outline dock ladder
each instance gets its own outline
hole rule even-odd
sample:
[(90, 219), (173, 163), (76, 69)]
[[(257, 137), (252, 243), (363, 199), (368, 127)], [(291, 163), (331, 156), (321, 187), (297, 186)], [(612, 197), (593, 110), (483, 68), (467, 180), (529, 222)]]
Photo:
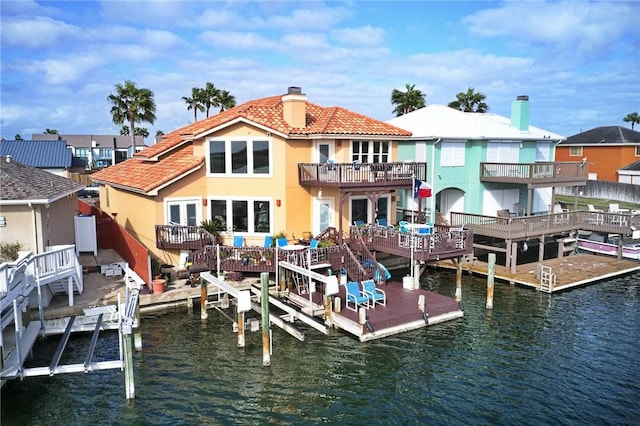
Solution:
[(549, 266), (539, 265), (538, 269), (540, 284), (539, 290), (547, 293), (551, 293), (556, 283), (556, 275)]

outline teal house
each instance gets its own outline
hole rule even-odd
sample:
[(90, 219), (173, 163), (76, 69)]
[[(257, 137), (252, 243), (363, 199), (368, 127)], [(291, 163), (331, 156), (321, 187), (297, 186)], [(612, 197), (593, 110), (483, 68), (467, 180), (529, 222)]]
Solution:
[(553, 132), (530, 125), (530, 108), (528, 96), (518, 96), (511, 106), (511, 118), (489, 113), (467, 113), (442, 105), (430, 105), (386, 122), (411, 132), (411, 139), (398, 142), (398, 161), (427, 162), (427, 180), (432, 189), (432, 197), (414, 200), (409, 191), (402, 191), (399, 198), (400, 208), (425, 212), (428, 221), (445, 224), (449, 221), (451, 212), (493, 216), (506, 210), (512, 215), (549, 213), (554, 203), (554, 187), (566, 184), (561, 176), (562, 165), (554, 162), (555, 145), (566, 138)]

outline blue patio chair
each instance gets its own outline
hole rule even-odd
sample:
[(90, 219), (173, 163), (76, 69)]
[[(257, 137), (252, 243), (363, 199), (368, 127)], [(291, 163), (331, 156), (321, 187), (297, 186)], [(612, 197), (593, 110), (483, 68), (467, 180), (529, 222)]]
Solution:
[(277, 246), (280, 247), (286, 246), (288, 245), (288, 241), (286, 237), (285, 239), (284, 237), (282, 238), (278, 238), (277, 241)]
[(236, 247), (243, 247), (244, 245), (244, 237), (242, 236), (234, 236), (233, 241), (233, 246)]
[(400, 221), (399, 223), (398, 221), (399, 228), (401, 232), (409, 232), (409, 228), (407, 227), (408, 223), (407, 221)]
[(316, 262), (319, 260), (317, 247), (318, 249), (319, 240), (313, 238), (310, 242), (309, 247), (311, 260), (312, 262)]
[(386, 306), (386, 293), (382, 290), (377, 288), (375, 284), (374, 280), (366, 280), (362, 282), (363, 293), (368, 297), (371, 306), (375, 307), (375, 304)]
[(273, 244), (273, 237), (271, 236), (265, 236), (264, 240), (264, 244), (263, 247), (268, 248), (272, 246)]
[(379, 227), (380, 226), (385, 227), (390, 229), (394, 229), (394, 227), (393, 225), (389, 225), (388, 222), (387, 218), (380, 218), (376, 220), (376, 221)]
[(360, 227), (365, 225), (365, 222), (362, 220), (354, 220), (353, 222), (355, 226)]
[(364, 306), (367, 310), (369, 307), (369, 298), (365, 294), (360, 291), (359, 283), (353, 281), (345, 283), (346, 299), (346, 306), (347, 308), (357, 312), (359, 306)]

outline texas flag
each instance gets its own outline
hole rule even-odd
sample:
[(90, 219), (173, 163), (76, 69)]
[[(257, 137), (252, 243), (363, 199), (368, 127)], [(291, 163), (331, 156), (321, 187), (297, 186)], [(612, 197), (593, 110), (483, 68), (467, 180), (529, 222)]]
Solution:
[(430, 185), (426, 182), (420, 180), (414, 179), (413, 188), (413, 198), (426, 198), (432, 196), (432, 189)]

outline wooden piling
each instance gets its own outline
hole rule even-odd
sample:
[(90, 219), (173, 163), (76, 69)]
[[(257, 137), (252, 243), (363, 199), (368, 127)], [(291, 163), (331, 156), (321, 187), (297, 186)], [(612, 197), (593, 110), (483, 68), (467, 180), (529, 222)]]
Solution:
[(324, 316), (325, 324), (330, 327), (333, 326), (333, 317), (331, 307), (331, 296), (325, 295), (323, 301), (324, 299)]
[(237, 346), (240, 347), (245, 347), (245, 337), (244, 333), (245, 323), (245, 316), (244, 312), (238, 312), (237, 334)]
[(261, 305), (262, 327), (262, 338), (263, 360), (263, 366), (266, 367), (270, 366), (270, 351), (271, 347), (270, 334), (269, 307), (269, 272), (264, 272), (260, 274), (261, 282), (261, 300), (260, 298)]
[(139, 351), (142, 350), (142, 341), (141, 330), (140, 326), (141, 322), (140, 305), (139, 300), (136, 305), (135, 314), (135, 322), (137, 326), (134, 330), (134, 346), (135, 350)]
[(462, 265), (461, 258), (457, 258), (454, 262), (456, 266), (456, 283), (455, 300), (459, 302), (460, 301), (462, 300)]
[(492, 309), (493, 307), (494, 280), (495, 274), (495, 269), (496, 257), (495, 253), (488, 253), (488, 264), (487, 287), (487, 292), (486, 309)]
[(126, 399), (135, 399), (134, 371), (133, 364), (133, 336), (129, 334), (120, 334), (123, 341), (124, 351), (124, 364), (125, 386)]
[(201, 289), (201, 319), (205, 319), (208, 318), (207, 308), (208, 294), (207, 281), (202, 279), (200, 279)]

